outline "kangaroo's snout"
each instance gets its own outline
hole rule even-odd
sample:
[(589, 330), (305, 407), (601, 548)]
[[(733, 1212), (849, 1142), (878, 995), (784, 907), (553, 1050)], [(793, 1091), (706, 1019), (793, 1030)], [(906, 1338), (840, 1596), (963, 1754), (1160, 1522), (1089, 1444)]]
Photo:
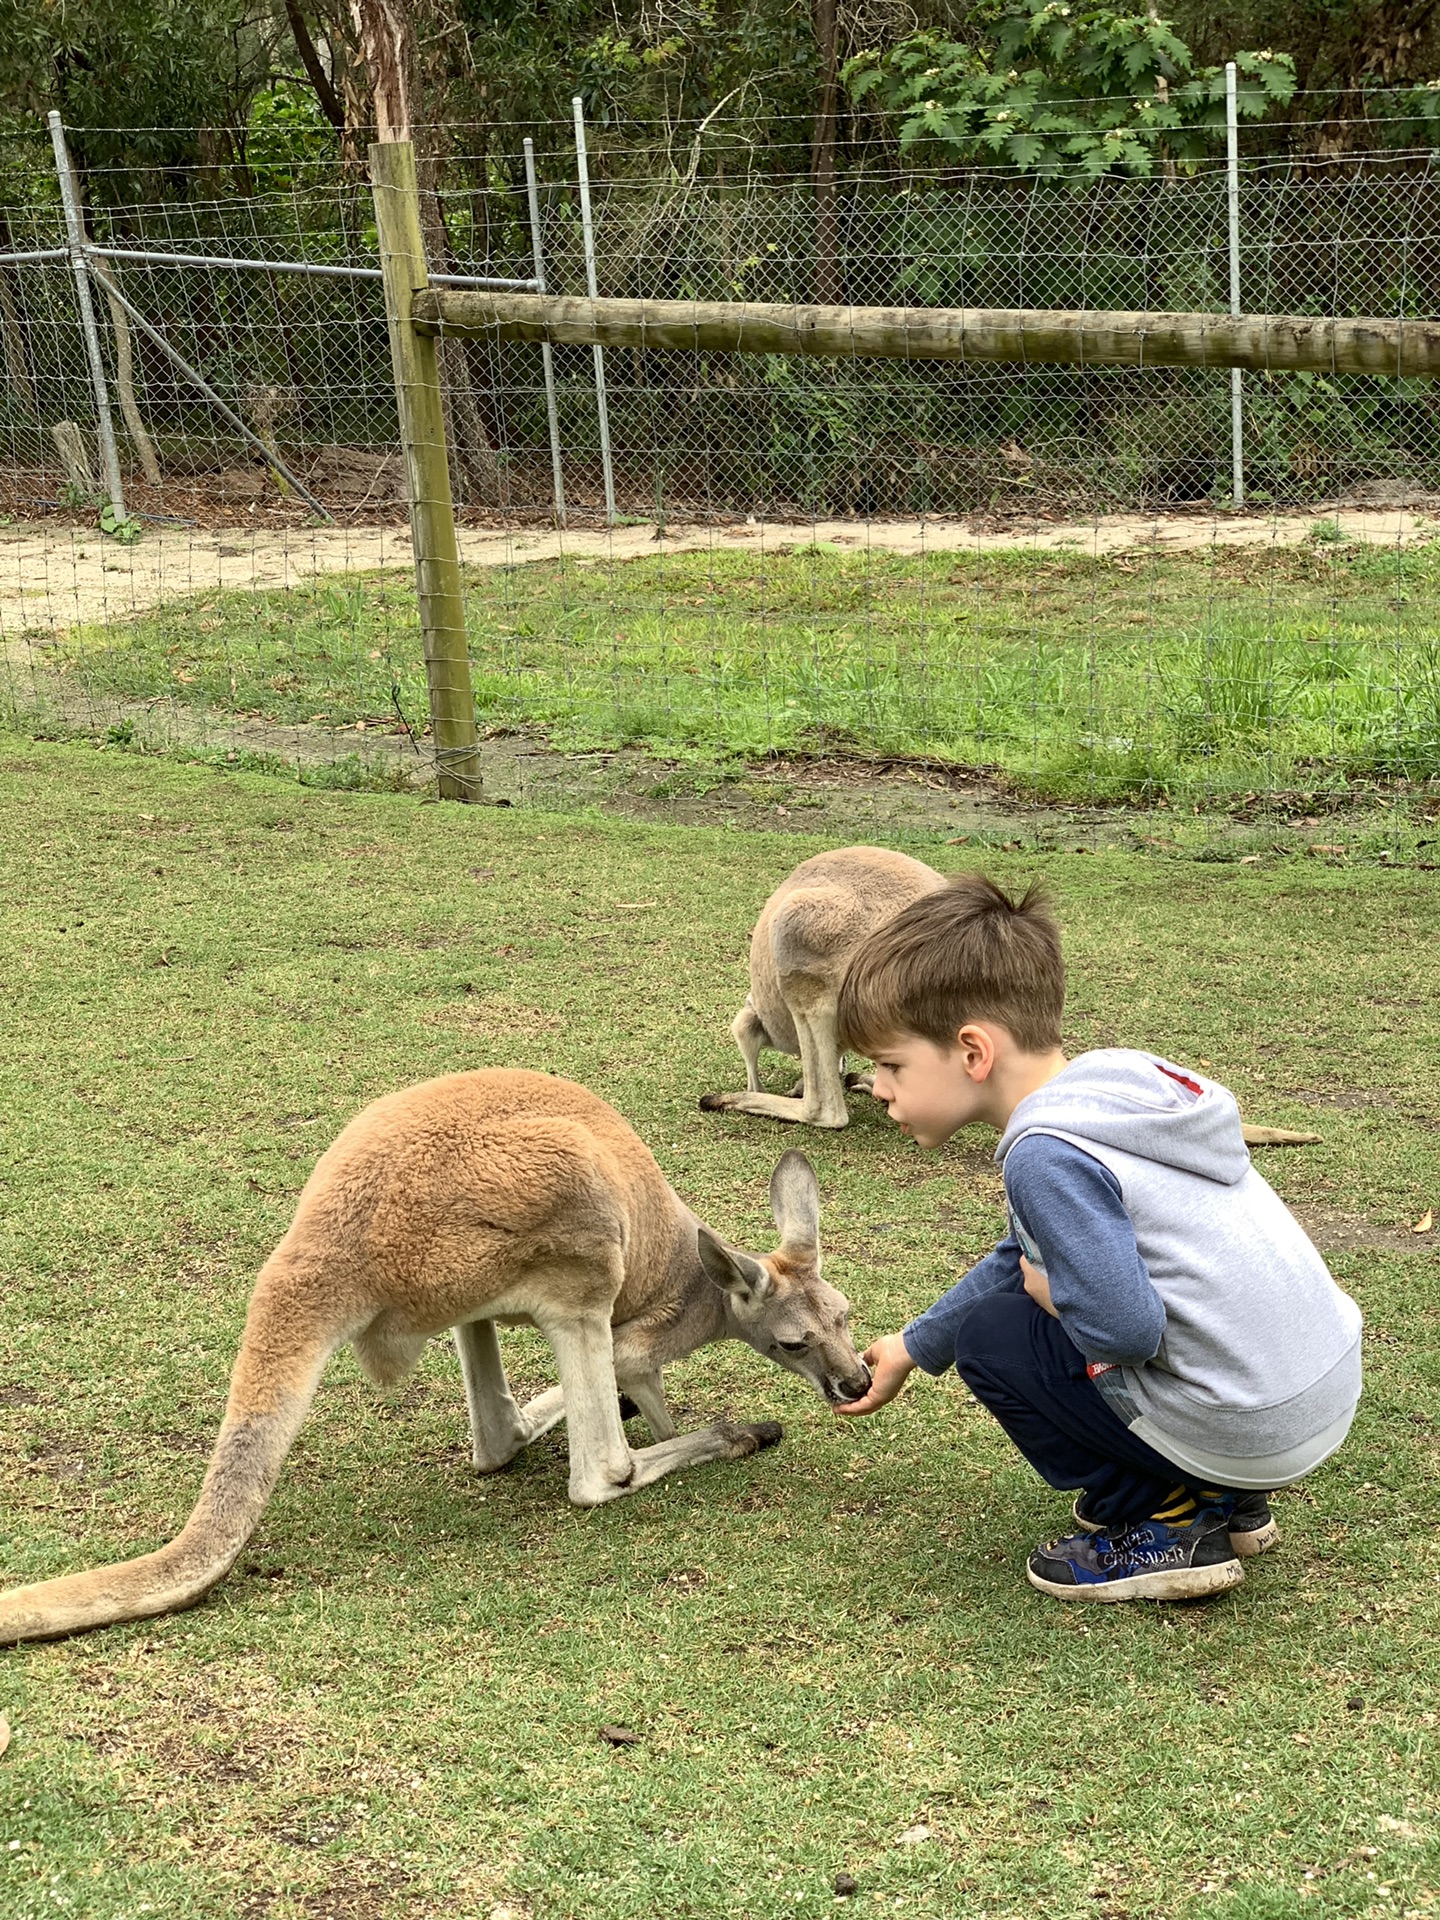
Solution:
[(861, 1361), (855, 1374), (845, 1379), (827, 1378), (825, 1382), (826, 1397), (833, 1404), (844, 1404), (863, 1398), (870, 1388), (871, 1376), (868, 1368)]

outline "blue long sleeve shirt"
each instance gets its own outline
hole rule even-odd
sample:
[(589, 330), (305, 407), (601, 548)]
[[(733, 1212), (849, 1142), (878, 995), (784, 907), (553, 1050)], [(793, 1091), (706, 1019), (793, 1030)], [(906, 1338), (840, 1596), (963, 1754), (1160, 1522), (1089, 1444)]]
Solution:
[(1021, 1254), (1047, 1275), (1053, 1305), (1063, 1330), (1089, 1362), (1138, 1366), (1156, 1357), (1165, 1330), (1166, 1312), (1139, 1251), (1118, 1182), (1106, 1167), (1079, 1148), (1052, 1135), (1036, 1133), (1020, 1139), (1005, 1158), (1004, 1177), (1011, 1224), (1009, 1234), (936, 1303), (902, 1330), (909, 1356), (925, 1371), (938, 1376), (955, 1363), (958, 1322), (975, 1299), (999, 1290), (1022, 1291)]

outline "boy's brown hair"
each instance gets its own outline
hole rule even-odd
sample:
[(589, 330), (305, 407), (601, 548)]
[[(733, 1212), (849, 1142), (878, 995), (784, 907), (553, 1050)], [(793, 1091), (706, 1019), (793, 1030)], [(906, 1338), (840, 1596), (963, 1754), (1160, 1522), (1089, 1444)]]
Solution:
[(947, 886), (923, 895), (868, 937), (852, 959), (839, 993), (838, 1018), (841, 1046), (874, 1057), (877, 1046), (913, 1034), (944, 1048), (953, 1047), (958, 1030), (971, 1020), (990, 1020), (1006, 1028), (1023, 1051), (1041, 1053), (1059, 1046), (1066, 980), (1058, 927), (1043, 888), (1036, 882), (1016, 901), (985, 874), (974, 872), (954, 876)]

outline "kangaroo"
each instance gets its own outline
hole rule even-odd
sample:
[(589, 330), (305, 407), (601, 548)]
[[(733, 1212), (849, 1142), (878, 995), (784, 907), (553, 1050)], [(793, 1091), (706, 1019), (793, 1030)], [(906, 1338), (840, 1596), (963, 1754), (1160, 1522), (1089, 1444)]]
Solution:
[[(463, 1376), (476, 1471), (496, 1472), (564, 1417), (568, 1425), (570, 1499), (596, 1507), (700, 1461), (743, 1458), (782, 1439), (778, 1423), (722, 1423), (678, 1438), (663, 1395), (662, 1369), (715, 1339), (738, 1339), (807, 1381), (831, 1404), (861, 1397), (870, 1378), (848, 1335), (848, 1302), (820, 1278), (818, 1183), (808, 1159), (792, 1149), (776, 1165), (769, 1190), (781, 1246), (761, 1259), (728, 1246), (676, 1196), (643, 1141), (614, 1109), (581, 1085), (523, 1070), (483, 1070), (437, 1078), (377, 1100), (349, 1123), (314, 1167), (287, 1233), (261, 1269), (249, 1307), (222, 1425), (193, 1513), (172, 1543), (133, 1560), (0, 1593), (0, 1643), (47, 1638), (194, 1606), (228, 1573), (259, 1521), (330, 1356), (350, 1342), (364, 1373), (381, 1385), (403, 1378), (434, 1334), (453, 1328)], [(518, 1406), (505, 1379), (495, 1323), (535, 1325), (552, 1346), (561, 1383)], [(621, 1425), (620, 1391), (641, 1411), (657, 1443), (633, 1450)]]
[[(750, 956), (750, 991), (731, 1028), (746, 1068), (746, 1091), (706, 1093), (699, 1101), (701, 1110), (737, 1112), (838, 1130), (848, 1125), (846, 1090), (870, 1091), (870, 1076), (847, 1073), (836, 1021), (839, 988), (853, 955), (871, 933), (916, 899), (947, 884), (945, 876), (909, 856), (885, 848), (857, 846), (819, 854), (801, 863), (768, 898), (753, 931)], [(803, 1077), (789, 1095), (772, 1095), (761, 1090), (757, 1062), (765, 1047), (800, 1058)], [(1317, 1143), (1319, 1134), (1247, 1125), (1241, 1129), (1249, 1145), (1296, 1145)]]
[[(924, 894), (946, 885), (944, 876), (909, 856), (884, 848), (860, 846), (823, 853), (801, 863), (769, 897), (753, 930), (750, 955), (750, 991), (731, 1028), (746, 1068), (747, 1090), (706, 1094), (699, 1103), (702, 1110), (739, 1112), (834, 1129), (848, 1125), (846, 1086), (868, 1090), (868, 1080), (846, 1076), (836, 1019), (839, 988), (851, 958), (869, 934)], [(800, 1058), (803, 1077), (789, 1096), (763, 1092), (758, 1071), (759, 1054), (765, 1047)]]

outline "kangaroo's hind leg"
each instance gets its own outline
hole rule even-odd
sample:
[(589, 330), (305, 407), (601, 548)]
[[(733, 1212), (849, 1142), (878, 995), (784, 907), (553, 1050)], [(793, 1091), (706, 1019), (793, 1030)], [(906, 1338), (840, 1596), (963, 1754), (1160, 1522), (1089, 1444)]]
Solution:
[(564, 1392), (558, 1387), (543, 1392), (521, 1407), (515, 1402), (506, 1377), (495, 1327), (488, 1319), (457, 1324), (453, 1331), (464, 1383), (471, 1431), (473, 1463), (478, 1473), (494, 1472), (505, 1466), (526, 1446), (564, 1418)]
[(835, 995), (821, 981), (801, 980), (787, 986), (787, 998), (799, 1039), (803, 1072), (799, 1095), (782, 1096), (759, 1092), (707, 1094), (700, 1102), (702, 1110), (738, 1112), (827, 1128), (842, 1129), (848, 1122), (844, 1083), (841, 1077)]

